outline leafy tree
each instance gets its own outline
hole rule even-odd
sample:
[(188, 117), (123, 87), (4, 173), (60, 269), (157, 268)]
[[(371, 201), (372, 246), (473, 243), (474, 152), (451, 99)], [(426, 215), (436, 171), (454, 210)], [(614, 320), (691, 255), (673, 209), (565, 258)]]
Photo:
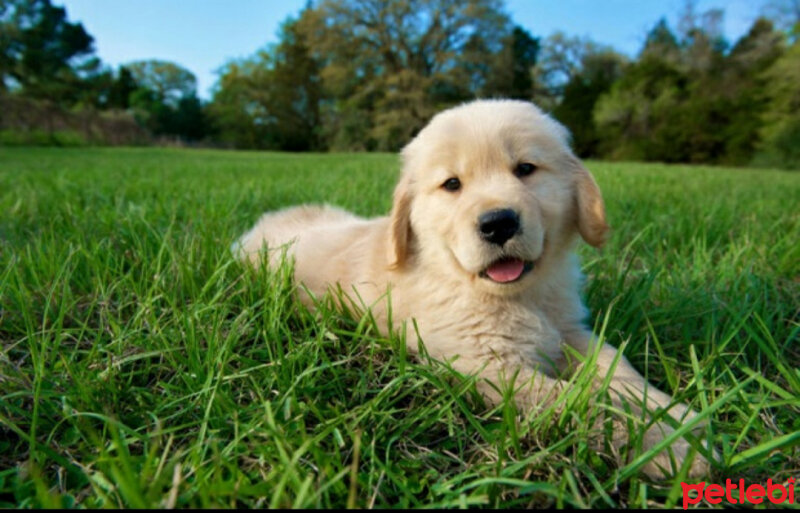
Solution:
[(724, 12), (719, 9), (710, 9), (701, 14), (695, 13), (695, 5), (697, 0), (686, 0), (684, 10), (679, 21), (679, 28), (681, 51), (681, 63), (685, 70), (692, 73), (704, 73), (716, 66), (718, 69), (728, 45), (722, 33), (722, 27)]
[(681, 49), (678, 39), (669, 27), (665, 18), (661, 18), (647, 35), (645, 43), (643, 48), (639, 55), (639, 59), (644, 59), (650, 57), (657, 58), (677, 66), (681, 59)]
[(531, 100), (534, 94), (532, 73), (537, 61), (540, 41), (520, 26), (515, 26), (509, 35), (504, 38), (503, 47), (499, 54), (492, 60), (488, 70), (488, 83), (485, 91), (481, 92), (483, 96), (492, 96)]
[(594, 118), (600, 133), (599, 148), (603, 154), (616, 158), (656, 160), (671, 162), (699, 162), (744, 164), (750, 160), (759, 137), (760, 113), (764, 107), (762, 72), (782, 53), (782, 39), (766, 20), (757, 20), (748, 34), (739, 41), (729, 53), (720, 33), (721, 14), (715, 11), (697, 17), (689, 10), (682, 20), (682, 37), (676, 37), (663, 20), (653, 28), (639, 57), (598, 101), (594, 111)]
[(571, 37), (558, 30), (546, 38), (542, 44), (539, 52), (538, 59), (532, 71), (533, 79), (533, 100), (546, 110), (553, 110), (562, 101), (566, 86), (580, 75), (586, 60), (589, 56), (610, 50), (586, 38)]
[(785, 51), (785, 35), (774, 28), (772, 23), (765, 18), (759, 18), (754, 23), (747, 34), (736, 43), (727, 58), (720, 78), (725, 85), (713, 93), (729, 98), (727, 117), (729, 121), (719, 128), (725, 141), (725, 162), (735, 164), (745, 164), (751, 161), (761, 139), (762, 113), (769, 108), (769, 84), (771, 80), (765, 73)]
[(256, 56), (246, 60), (229, 62), (220, 71), (220, 77), (215, 89), (213, 99), (208, 108), (217, 136), (222, 143), (238, 148), (275, 148), (274, 141), (270, 141), (269, 132), (273, 123), (266, 106), (271, 78), (268, 53), (261, 51)]
[(281, 127), (276, 136), (279, 148), (292, 151), (304, 151), (321, 149), (320, 126), (320, 104), (322, 97), (322, 88), (318, 62), (312, 57), (304, 34), (301, 28), (303, 21), (302, 14), (299, 21), (285, 23), (282, 28), (281, 41), (275, 50), (271, 88), (272, 94), (271, 113)]
[(408, 141), (434, 113), (446, 106), (480, 95), (530, 98), (530, 68), (535, 61), (539, 43), (521, 28), (513, 29), (498, 0), (391, 0), (326, 0), (306, 7), (297, 18), (282, 25), (279, 43), (246, 60), (228, 63), (223, 69), (209, 110), (223, 140), (232, 145), (298, 150), (327, 148), (365, 150), (395, 150)]
[(627, 62), (625, 57), (608, 48), (598, 48), (583, 55), (580, 72), (574, 74), (564, 88), (562, 99), (553, 111), (553, 115), (569, 129), (572, 135), (572, 144), (575, 152), (582, 157), (594, 156), (597, 152), (600, 140), (592, 113), (599, 97), (610, 90), (615, 81), (621, 76)]
[(612, 87), (609, 92), (599, 97), (594, 110), (594, 120), (600, 135), (599, 148), (603, 155), (617, 159), (679, 161), (687, 156), (681, 153), (684, 142), (681, 136), (675, 139), (658, 139), (653, 134), (670, 132), (670, 124), (676, 122), (676, 108), (680, 100), (686, 93), (686, 76), (667, 61), (652, 57), (645, 57), (627, 68), (624, 74)]
[(124, 66), (120, 66), (117, 76), (113, 80), (109, 87), (107, 103), (108, 107), (119, 109), (128, 109), (130, 106), (130, 100), (131, 96), (139, 87), (130, 70)]
[[(172, 136), (191, 141), (199, 140), (206, 136), (209, 130), (208, 122), (200, 101), (196, 95), (196, 78), (190, 71), (175, 63), (159, 60), (145, 60), (130, 63), (120, 70), (120, 75), (116, 85), (117, 101), (124, 102), (122, 96), (127, 89), (129, 106), (133, 109), (139, 122), (146, 126), (150, 132), (156, 135)], [(129, 88), (136, 86), (132, 93)]]
[(209, 109), (223, 141), (238, 147), (270, 148), (294, 151), (316, 150), (321, 148), (320, 124), (321, 82), (317, 63), (311, 56), (303, 34), (298, 25), (303, 19), (302, 13), (300, 21), (291, 19), (282, 25), (279, 44), (269, 49), (261, 51), (254, 57), (243, 61), (229, 63), (223, 68), (218, 86)]
[(20, 35), (21, 27), (16, 23), (12, 15), (14, 6), (10, 0), (0, 0), (0, 92), (6, 91), (10, 84), (8, 82), (13, 79), (11, 73), (14, 67), (18, 52), (18, 42)]
[(488, 81), (492, 58), (502, 51), (506, 38), (511, 32), (511, 24), (499, 0), (325, 0), (317, 7), (309, 10), (302, 26), (314, 59), (319, 62), (325, 97), (329, 98), (322, 115), (328, 129), (327, 138), (332, 147), (358, 149), (397, 149), (419, 130), (436, 111), (455, 100), (473, 97)]
[(612, 85), (621, 75), (627, 60), (609, 47), (596, 43), (586, 38), (570, 37), (562, 32), (557, 32), (545, 39), (540, 52), (540, 57), (533, 70), (534, 80), (532, 97), (541, 107), (551, 111), (555, 117), (569, 128), (572, 135), (574, 149), (580, 156), (589, 156), (596, 153), (599, 142), (592, 113), (599, 97), (610, 89)]
[(99, 66), (99, 60), (90, 58), (93, 51), (93, 40), (80, 23), (70, 23), (67, 19), (66, 10), (62, 7), (53, 6), (49, 0), (0, 0), (0, 74), (0, 88), (17, 87), (26, 95), (35, 98), (46, 98), (65, 103), (73, 102), (81, 89), (81, 76), (95, 72)]
[(800, 169), (800, 85), (800, 42), (796, 38), (791, 47), (762, 74), (765, 85), (767, 104), (761, 119), (763, 123), (759, 131), (761, 141), (756, 158), (756, 162), (784, 167)]
[(762, 14), (782, 30), (786, 31), (794, 43), (797, 39), (798, 34), (800, 34), (800, 0), (769, 0), (762, 8)]
[(187, 141), (198, 141), (204, 139), (208, 134), (209, 130), (208, 125), (209, 125), (203, 104), (199, 98), (195, 95), (189, 95), (180, 99), (176, 108), (170, 110), (168, 116), (163, 120), (164, 128), (164, 133), (169, 134), (176, 135)]
[(141, 87), (153, 92), (160, 101), (175, 108), (182, 98), (194, 96), (196, 92), (196, 79), (193, 73), (177, 64), (172, 62), (154, 59), (131, 62), (125, 66), (135, 82)]

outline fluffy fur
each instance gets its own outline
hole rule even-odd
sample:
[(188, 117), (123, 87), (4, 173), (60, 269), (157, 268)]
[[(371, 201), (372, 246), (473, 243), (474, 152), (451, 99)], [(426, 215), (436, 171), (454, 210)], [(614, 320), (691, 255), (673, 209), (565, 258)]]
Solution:
[[(582, 322), (587, 312), (580, 299), (580, 265), (572, 250), (579, 238), (596, 247), (602, 246), (608, 230), (602, 196), (593, 178), (570, 150), (566, 129), (528, 102), (484, 99), (439, 113), (402, 151), (403, 167), (390, 216), (367, 220), (330, 206), (302, 206), (266, 214), (236, 243), (237, 254), (256, 264), (261, 250), (287, 247), (295, 262), (295, 278), (317, 297), (338, 284), (353, 297), (359, 297), (387, 331), (403, 323), (414, 318), (427, 352), (466, 374), (480, 373), (479, 389), (489, 401), (500, 401), (499, 389), (514, 379), (516, 402), (524, 409), (537, 408), (554, 399), (576, 363), (568, 359), (563, 347), (570, 346), (585, 355), (593, 350), (595, 340)], [(669, 396), (649, 385), (621, 355), (609, 383), (612, 399), (619, 407), (624, 400), (638, 412), (647, 394), (647, 409), (668, 408), (675, 419), (684, 421), (696, 414), (682, 404), (672, 404)], [(519, 215), (520, 231), (502, 245), (489, 242), (480, 234), (478, 217), (494, 209), (510, 209)], [(487, 269), (508, 258), (526, 262), (528, 272), (509, 283), (500, 283), (487, 277)], [(613, 366), (617, 351), (611, 345), (602, 345), (597, 362), (598, 385)], [(642, 469), (656, 478), (672, 472), (669, 455), (665, 450)], [(654, 424), (645, 434), (645, 449), (655, 445), (674, 430), (663, 422)], [(670, 447), (676, 462), (681, 465), (691, 446), (680, 438)], [(614, 446), (627, 443), (627, 428), (619, 418), (614, 423)], [(689, 472), (694, 477), (707, 471), (707, 462), (698, 454)], [(527, 176), (515, 171), (520, 163), (535, 164), (535, 171)], [(408, 349), (414, 351), (418, 347), (415, 330), (408, 330)], [(461, 181), (458, 190), (449, 190), (443, 184), (454, 177)], [(276, 264), (282, 251), (269, 251), (270, 266)], [(310, 305), (310, 298), (303, 293), (301, 299)]]

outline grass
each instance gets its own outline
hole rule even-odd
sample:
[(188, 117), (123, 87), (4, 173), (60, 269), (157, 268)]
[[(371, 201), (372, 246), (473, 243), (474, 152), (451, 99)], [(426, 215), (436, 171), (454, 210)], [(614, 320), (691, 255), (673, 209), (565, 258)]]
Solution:
[[(407, 357), (401, 336), (380, 337), (370, 317), (354, 318), (324, 305), (310, 313), (294, 302), (289, 269), (250, 271), (232, 260), (227, 248), (263, 211), (297, 203), (327, 201), (369, 216), (387, 213), (398, 164), (392, 155), (303, 155), (151, 149), (9, 149), (0, 153), (0, 507), (255, 507), (532, 507), (681, 507), (679, 479), (649, 482), (635, 470), (654, 454), (639, 451), (632, 439), (630, 464), (620, 466), (587, 446), (588, 417), (597, 413), (580, 386), (561, 398), (568, 405), (562, 417), (551, 411), (526, 416), (508, 402), (495, 407), (483, 404), (469, 379), (458, 379), (446, 366)], [(779, 171), (589, 162), (604, 192), (614, 235), (601, 252), (582, 246), (591, 324), (657, 386), (694, 406), (712, 421), (704, 436), (720, 453), (706, 482), (745, 478), (749, 484), (800, 478), (800, 175)]]

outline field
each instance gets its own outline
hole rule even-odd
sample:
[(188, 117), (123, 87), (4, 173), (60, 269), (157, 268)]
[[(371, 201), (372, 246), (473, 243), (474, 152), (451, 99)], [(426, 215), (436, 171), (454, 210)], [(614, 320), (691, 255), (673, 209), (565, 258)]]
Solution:
[[(228, 247), (265, 210), (303, 202), (329, 202), (368, 216), (387, 213), (399, 163), (393, 155), (305, 155), (160, 149), (15, 149), (0, 151), (0, 507), (74, 506), (83, 507), (435, 507), (450, 506), (681, 507), (680, 478), (655, 483), (635, 472), (653, 454), (639, 453), (633, 436), (630, 465), (617, 466), (612, 457), (589, 450), (585, 438), (591, 408), (583, 393), (566, 396), (566, 414), (525, 415), (509, 403), (494, 407), (483, 403), (471, 383), (443, 365), (408, 357), (399, 336), (379, 337), (370, 317), (356, 318), (324, 306), (311, 313), (294, 302), (288, 268), (275, 272), (247, 270), (231, 258)], [(613, 234), (603, 251), (582, 246), (590, 326), (625, 353), (651, 383), (693, 405), (710, 423), (703, 437), (718, 451), (708, 483), (743, 478), (750, 484), (800, 478), (800, 173), (648, 164), (588, 162), (603, 191)]]

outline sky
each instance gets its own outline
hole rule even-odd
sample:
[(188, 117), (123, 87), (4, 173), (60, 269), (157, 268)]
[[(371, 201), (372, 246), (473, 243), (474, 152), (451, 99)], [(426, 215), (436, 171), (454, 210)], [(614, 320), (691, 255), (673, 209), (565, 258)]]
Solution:
[[(103, 62), (114, 67), (136, 60), (157, 59), (173, 61), (193, 72), (198, 79), (198, 96), (208, 100), (218, 76), (216, 71), (229, 60), (250, 56), (267, 44), (276, 42), (279, 26), (289, 16), (296, 16), (307, 0), (54, 0), (53, 4), (65, 6), (69, 21), (80, 21), (95, 40), (95, 52)], [(665, 17), (674, 29), (685, 0), (505, 0), (506, 8), (513, 21), (523, 27), (535, 37), (545, 37), (559, 30), (571, 36), (588, 37), (597, 42), (609, 45), (629, 56), (634, 56), (640, 49), (647, 33), (661, 17)], [(725, 11), (724, 34), (733, 43), (746, 32), (759, 12), (761, 2), (750, 0), (697, 0), (696, 9), (700, 12), (719, 7)]]

